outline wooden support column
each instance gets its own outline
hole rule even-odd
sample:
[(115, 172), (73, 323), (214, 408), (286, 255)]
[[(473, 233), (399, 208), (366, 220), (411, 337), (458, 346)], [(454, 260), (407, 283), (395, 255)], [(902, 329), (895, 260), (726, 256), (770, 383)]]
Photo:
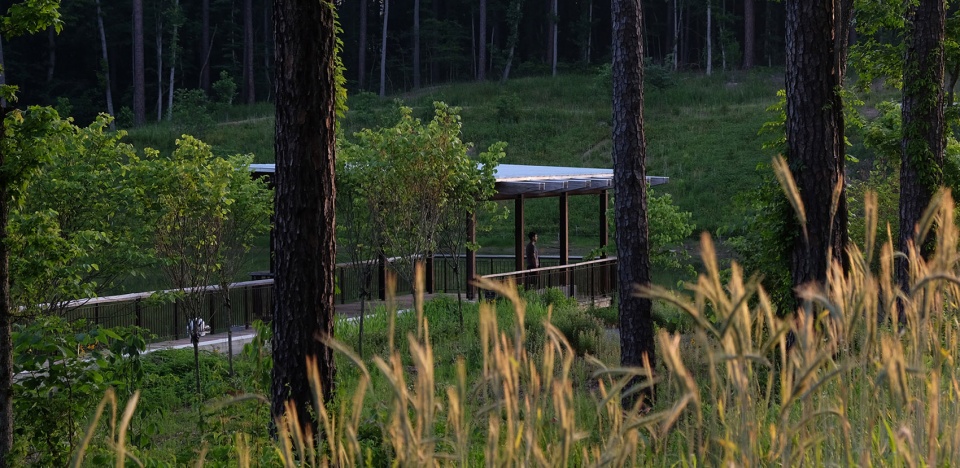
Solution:
[[(569, 197), (567, 193), (561, 193), (559, 199), (559, 216), (560, 220), (559, 233), (559, 249), (559, 261), (560, 265), (569, 265)], [(570, 286), (568, 295), (572, 295), (572, 286), (570, 280), (569, 270), (564, 270), (561, 276), (562, 285), (566, 285)]]
[(381, 301), (386, 301), (386, 265), (387, 261), (386, 257), (382, 253), (378, 257), (378, 284), (379, 292), (378, 296)]
[[(599, 194), (599, 226), (600, 248), (603, 249), (609, 244), (609, 237), (607, 217), (608, 205), (608, 195), (606, 189)], [(602, 250), (601, 258), (606, 258), (606, 252)]]
[(428, 294), (433, 294), (435, 281), (434, 282), (435, 275), (435, 271), (434, 267), (435, 262), (433, 252), (427, 255), (425, 263), (425, 292)]
[(518, 271), (524, 270), (525, 257), (524, 256), (524, 246), (525, 242), (524, 237), (524, 199), (523, 195), (518, 195), (515, 199), (515, 207), (514, 211), (515, 215), (515, 270)]
[[(476, 273), (476, 267), (477, 253), (475, 250), (467, 249), (466, 256), (466, 296), (468, 300), (472, 300), (476, 299), (476, 287), (473, 283)], [(476, 243), (476, 217), (474, 213), (467, 214), (467, 239), (469, 243)]]

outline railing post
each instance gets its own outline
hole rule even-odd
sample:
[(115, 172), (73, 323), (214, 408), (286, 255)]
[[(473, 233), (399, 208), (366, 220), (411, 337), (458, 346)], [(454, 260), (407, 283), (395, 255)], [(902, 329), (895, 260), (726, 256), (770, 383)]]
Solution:
[(380, 254), (378, 257), (378, 282), (379, 292), (378, 296), (381, 301), (386, 301), (386, 266), (387, 260), (384, 254)]
[(425, 292), (428, 294), (433, 294), (435, 289), (434, 282), (435, 278), (434, 277), (434, 256), (432, 252), (427, 254), (425, 265)]
[(179, 310), (178, 303), (176, 299), (174, 299), (173, 306), (173, 313), (174, 335), (174, 340), (179, 339), (179, 333), (180, 329), (179, 324)]
[[(473, 300), (477, 298), (477, 289), (473, 282), (477, 273), (476, 266), (476, 251), (468, 249), (466, 260), (466, 270), (465, 275), (467, 284), (466, 287), (466, 299)], [(468, 242), (472, 243), (476, 243), (476, 217), (474, 213), (469, 213), (467, 216), (467, 234)]]
[(341, 304), (345, 304), (346, 294), (346, 290), (347, 290), (345, 282), (345, 267), (339, 267), (339, 283), (341, 294)]
[(248, 287), (245, 287), (242, 292), (243, 296), (244, 318), (245, 329), (249, 329), (250, 325), (250, 296), (252, 292), (252, 288)]
[(135, 300), (135, 306), (136, 326), (138, 327), (142, 327), (142, 318), (141, 301), (140, 297)]
[(208, 312), (210, 319), (210, 327), (211, 333), (216, 333), (215, 318), (217, 314), (215, 312), (215, 307), (214, 302), (215, 294), (209, 294), (209, 291), (207, 291), (208, 297)]
[(100, 325), (99, 319), (100, 305), (99, 303), (96, 303), (94, 307), (94, 323), (98, 325)]

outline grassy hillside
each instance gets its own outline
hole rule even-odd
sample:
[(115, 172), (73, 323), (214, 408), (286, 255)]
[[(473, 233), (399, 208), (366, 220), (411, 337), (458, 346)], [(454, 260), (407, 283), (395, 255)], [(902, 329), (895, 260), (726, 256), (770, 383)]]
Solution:
[[(736, 193), (756, 183), (756, 163), (767, 161), (771, 156), (762, 152), (757, 130), (771, 116), (763, 110), (776, 101), (775, 93), (783, 84), (779, 73), (759, 71), (748, 74), (717, 74), (713, 76), (678, 74), (668, 76), (669, 88), (660, 89), (647, 86), (645, 116), (648, 145), (648, 174), (671, 177), (671, 182), (660, 191), (673, 194), (676, 203), (693, 214), (698, 228), (714, 231), (731, 217), (730, 202)], [(363, 127), (392, 124), (396, 100), (414, 108), (415, 114), (425, 119), (431, 117), (433, 100), (463, 107), (464, 138), (482, 148), (498, 140), (509, 142), (507, 163), (610, 167), (611, 97), (598, 76), (588, 75), (514, 79), (503, 86), (496, 83), (463, 83), (428, 89), (384, 100), (368, 94), (351, 97), (349, 113), (343, 127), (348, 136)], [(196, 132), (220, 154), (254, 153), (258, 162), (273, 161), (273, 122), (271, 106), (262, 104), (250, 107), (239, 106), (214, 116), (215, 123)], [(169, 152), (178, 133), (192, 131), (189, 125), (159, 124), (131, 131), (129, 139), (138, 146), (149, 146)], [(588, 239), (596, 234), (595, 199), (573, 201), (572, 234)], [(529, 225), (551, 234), (555, 229), (552, 212), (556, 211), (555, 203), (548, 200), (531, 204)]]

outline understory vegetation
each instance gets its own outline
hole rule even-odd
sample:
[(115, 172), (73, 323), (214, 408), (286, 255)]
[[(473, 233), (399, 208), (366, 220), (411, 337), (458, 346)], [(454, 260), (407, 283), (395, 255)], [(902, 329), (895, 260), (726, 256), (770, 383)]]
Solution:
[[(514, 285), (483, 284), (503, 298), (471, 310), (461, 331), (450, 300), (429, 301), (422, 309), (397, 314), (383, 309), (367, 322), (365, 356), (354, 354), (355, 324), (339, 321), (336, 341), (329, 342), (338, 352), (337, 398), (328, 407), (316, 406), (320, 422), (318, 439), (298, 421), (278, 421), (279, 445), (270, 439), (268, 407), (261, 396), (270, 364), (263, 354), (267, 329), (235, 362), (236, 377), (229, 377), (223, 356), (204, 354), (204, 397), (196, 399), (191, 389), (189, 356), (173, 351), (142, 356), (141, 392), (108, 391), (84, 437), (74, 432), (77, 462), (105, 466), (120, 457), (154, 466), (172, 466), (205, 461), (210, 466), (422, 466), (426, 464), (520, 464), (528, 466), (681, 464), (686, 465), (827, 464), (903, 466), (927, 465), (948, 466), (960, 462), (960, 372), (955, 359), (960, 348), (956, 303), (960, 295), (960, 242), (952, 197), (944, 191), (921, 222), (921, 234), (939, 225), (936, 254), (926, 261), (914, 250), (905, 253), (910, 263), (909, 290), (901, 290), (893, 280), (893, 244), (866, 232), (863, 250), (850, 243), (851, 270), (846, 274), (835, 264), (823, 289), (803, 290), (803, 307), (795, 317), (780, 318), (759, 281), (736, 265), (722, 271), (710, 236), (701, 238), (704, 272), (681, 293), (654, 286), (637, 291), (690, 318), (680, 333), (658, 331), (658, 365), (652, 369), (619, 369), (616, 342), (595, 311), (583, 311), (556, 294), (519, 293)], [(637, 389), (629, 384), (638, 374), (643, 385), (656, 385), (657, 395), (653, 408), (621, 407), (621, 396)], [(863, 214), (869, 227), (879, 219), (875, 195), (867, 195)], [(52, 453), (35, 446), (26, 461), (44, 461)], [(82, 400), (91, 409), (98, 399), (92, 395)], [(49, 395), (54, 403), (68, 396), (56, 392)]]

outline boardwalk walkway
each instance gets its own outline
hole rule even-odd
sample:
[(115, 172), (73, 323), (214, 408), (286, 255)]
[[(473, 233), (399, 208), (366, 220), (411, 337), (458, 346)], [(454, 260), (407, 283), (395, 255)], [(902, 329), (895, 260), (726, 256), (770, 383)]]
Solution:
[[(199, 345), (201, 350), (223, 353), (227, 353), (229, 348), (228, 334), (224, 332), (201, 337)], [(189, 337), (177, 340), (165, 341), (148, 344), (146, 353), (162, 350), (192, 348)], [(244, 344), (249, 343), (256, 334), (254, 328), (233, 331), (233, 351), (235, 355), (242, 350)], [(354, 318), (360, 316), (360, 303), (352, 303), (348, 304), (336, 304), (335, 308), (336, 312), (349, 318)], [(396, 298), (395, 303), (398, 310), (410, 309), (413, 305), (413, 295), (407, 295)], [(384, 306), (385, 302), (377, 300), (368, 302), (366, 306), (367, 314), (380, 306)], [(426, 294), (424, 300), (428, 301), (438, 296), (446, 295), (456, 299), (456, 294)]]

